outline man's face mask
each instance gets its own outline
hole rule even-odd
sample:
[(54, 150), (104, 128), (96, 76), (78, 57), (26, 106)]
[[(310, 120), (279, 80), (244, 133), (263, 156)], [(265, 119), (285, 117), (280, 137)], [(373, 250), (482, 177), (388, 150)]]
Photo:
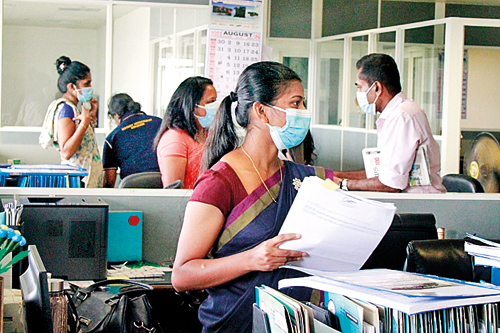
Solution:
[(360, 108), (367, 114), (375, 115), (376, 113), (376, 106), (375, 104), (378, 99), (379, 95), (375, 98), (374, 102), (370, 104), (368, 101), (367, 94), (372, 88), (375, 84), (375, 81), (366, 92), (362, 92), (358, 91), (356, 92), (356, 96), (357, 102)]

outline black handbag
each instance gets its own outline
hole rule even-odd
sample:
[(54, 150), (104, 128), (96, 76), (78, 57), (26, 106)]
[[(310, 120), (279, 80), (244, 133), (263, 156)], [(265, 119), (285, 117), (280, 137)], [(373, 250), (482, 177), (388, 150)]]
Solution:
[(73, 300), (76, 310), (77, 323), (79, 327), (79, 332), (90, 333), (104, 332), (109, 333), (126, 333), (157, 332), (152, 317), (152, 308), (148, 300), (146, 293), (153, 290), (152, 286), (131, 280), (104, 280), (91, 285), (84, 289), (77, 290), (73, 296)]

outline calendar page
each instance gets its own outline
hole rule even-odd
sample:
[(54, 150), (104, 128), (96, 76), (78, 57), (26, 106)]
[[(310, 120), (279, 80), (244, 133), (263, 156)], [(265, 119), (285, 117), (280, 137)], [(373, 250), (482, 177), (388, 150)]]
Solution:
[(207, 57), (205, 75), (213, 81), (218, 95), (218, 101), (222, 99), (235, 89), (239, 75), (250, 64), (261, 61), (262, 37), (262, 22), (263, 0), (210, 0), (210, 11), (209, 30), (207, 36)]
[(238, 78), (242, 71), (249, 65), (261, 60), (261, 33), (251, 32), (212, 29), (209, 34), (208, 71), (208, 76), (214, 83), (219, 99), (221, 99), (228, 95), (236, 86)]

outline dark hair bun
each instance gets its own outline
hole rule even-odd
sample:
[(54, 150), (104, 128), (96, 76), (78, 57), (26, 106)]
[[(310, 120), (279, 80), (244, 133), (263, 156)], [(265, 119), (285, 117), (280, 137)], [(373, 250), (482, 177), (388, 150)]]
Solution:
[(58, 74), (61, 75), (67, 67), (71, 64), (71, 60), (70, 58), (65, 56), (62, 56), (58, 58), (55, 63)]

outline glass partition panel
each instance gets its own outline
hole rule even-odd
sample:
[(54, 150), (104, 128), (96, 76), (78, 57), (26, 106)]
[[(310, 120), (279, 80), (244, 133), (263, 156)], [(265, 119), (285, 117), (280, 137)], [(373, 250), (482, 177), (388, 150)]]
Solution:
[(357, 74), (356, 63), (360, 58), (368, 54), (368, 36), (360, 36), (352, 39), (351, 56), (351, 70), (349, 75), (351, 82), (347, 83), (350, 88), (348, 103), (347, 107), (349, 119), (348, 126), (358, 128), (366, 128), (366, 115), (359, 107), (356, 102), (356, 92), (357, 90), (354, 84), (356, 81)]
[(151, 19), (152, 13), (149, 6), (113, 5), (113, 33), (112, 44), (113, 48), (112, 65), (112, 82), (111, 80), (112, 93), (124, 92), (130, 95), (135, 101), (140, 103), (143, 111), (152, 115), (152, 109), (150, 105), (150, 97), (151, 85), (148, 74), (150, 69), (149, 65), (150, 59), (150, 44), (149, 42), (152, 31), (151, 26)]
[(318, 124), (327, 124), (340, 125), (342, 121), (342, 92), (343, 78), (344, 46), (344, 40), (327, 41), (319, 43), (318, 48), (319, 61), (318, 66), (319, 83), (317, 88), (318, 108), (316, 118)]
[(500, 55), (500, 27), (473, 27), (465, 26), (465, 44), (463, 69), (464, 73), (463, 82), (463, 91), (466, 92), (462, 99), (461, 130), (462, 128), (462, 157), (473, 138), (482, 131), (486, 131), (494, 135), (499, 139), (500, 127), (500, 121), (498, 103), (496, 98), (500, 81), (500, 66), (498, 66)]
[[(151, 38), (154, 62), (153, 82), (154, 86), (150, 91), (154, 91), (154, 114), (160, 117), (162, 117), (173, 93), (181, 82), (187, 78), (192, 76), (199, 75), (203, 76), (205, 69), (207, 37), (206, 17), (208, 17), (208, 8), (204, 9), (197, 9), (194, 13), (184, 10), (179, 10), (173, 11), (167, 10), (163, 10), (155, 16), (158, 21), (157, 25), (161, 26), (160, 35)], [(193, 14), (200, 18), (205, 18), (198, 21), (205, 25), (194, 26)], [(174, 28), (173, 23), (180, 20), (184, 20), (183, 24), (178, 24)], [(178, 31), (179, 28), (190, 28), (183, 31)]]
[(169, 102), (171, 96), (177, 87), (180, 81), (180, 78), (177, 71), (175, 70), (176, 66), (175, 51), (175, 37), (173, 36), (164, 38), (158, 44), (159, 48), (158, 57), (158, 65), (156, 74), (157, 76), (156, 96), (155, 101), (157, 101), (155, 108), (155, 114), (162, 117)]
[(309, 58), (305, 57), (283, 57), (283, 64), (289, 67), (296, 72), (301, 79), (304, 90), (304, 96), (307, 96), (308, 90), (308, 72)]
[(197, 32), (198, 36), (199, 45), (198, 50), (198, 54), (197, 59), (195, 65), (195, 75), (197, 75), (204, 76), (205, 70), (206, 53), (207, 37), (207, 29), (203, 29), (203, 30)]
[(74, 61), (79, 61), (87, 65), (91, 71), (94, 96), (98, 99), (100, 106), (99, 126), (103, 125), (104, 99), (106, 9), (105, 5), (90, 4), (56, 3), (33, 1), (15, 1), (5, 0), (3, 11), (4, 19), (3, 32), (2, 103), (1, 108), (2, 112), (1, 116), (2, 126), (41, 126), (48, 106), (55, 99), (62, 95), (57, 86), (58, 74), (55, 65), (55, 60), (64, 55), (69, 57)]
[(387, 54), (394, 58), (395, 58), (395, 51), (396, 45), (395, 47), (396, 39), (396, 31), (391, 31), (393, 32), (389, 32), (377, 34), (377, 48), (376, 46), (377, 53), (382, 53)]
[[(390, 55), (391, 57), (395, 58), (396, 40), (396, 34), (395, 30), (390, 32), (382, 33), (376, 35), (376, 52)], [(367, 129), (376, 129), (376, 121), (380, 115), (380, 112), (375, 115), (366, 115), (367, 119)]]
[[(426, 112), (433, 134), (436, 135), (441, 135), (442, 111), (443, 72), (444, 66), (444, 25), (437, 25), (435, 26), (422, 28), (414, 29), (405, 30), (404, 60), (404, 67), (401, 78), (406, 96), (415, 100), (418, 105)], [(416, 40), (415, 36), (419, 36), (419, 29), (423, 35)], [(405, 38), (411, 36), (410, 41)]]

